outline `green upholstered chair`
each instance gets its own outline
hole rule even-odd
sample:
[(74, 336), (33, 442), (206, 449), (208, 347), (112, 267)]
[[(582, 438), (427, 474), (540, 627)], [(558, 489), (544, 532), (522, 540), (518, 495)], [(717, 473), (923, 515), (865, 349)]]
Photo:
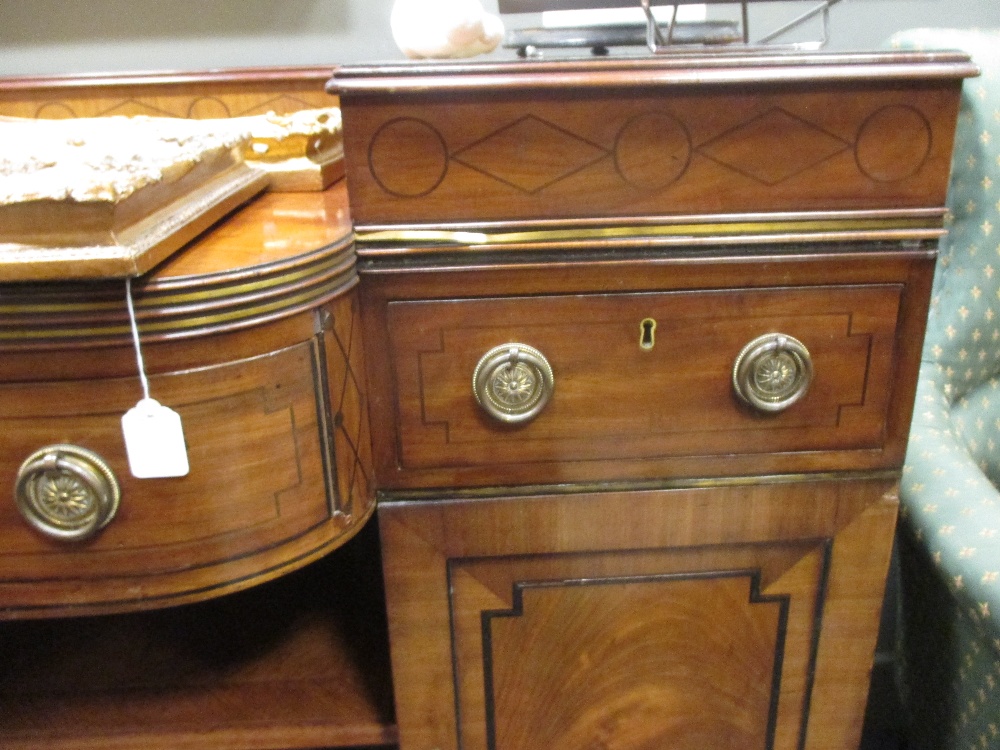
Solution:
[(949, 235), (941, 244), (909, 448), (901, 488), (902, 506), (899, 539), (901, 586), (900, 648), (901, 686), (911, 750), (1000, 749), (1000, 306), (1000, 32), (927, 30), (908, 31), (894, 39), (895, 47), (930, 49), (964, 49), (982, 69), (982, 76), (965, 82), (949, 196)]

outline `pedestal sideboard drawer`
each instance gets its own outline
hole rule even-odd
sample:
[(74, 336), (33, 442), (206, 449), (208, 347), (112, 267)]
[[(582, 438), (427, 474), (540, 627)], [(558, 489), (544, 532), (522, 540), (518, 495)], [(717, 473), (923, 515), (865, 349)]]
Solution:
[[(440, 301), (399, 301), (388, 304), (387, 321), (398, 421), (399, 472), (478, 467), (481, 481), (501, 481), (511, 467), (544, 466), (550, 478), (561, 479), (589, 463), (614, 462), (600, 469), (611, 477), (642, 475), (652, 461), (668, 474), (665, 461), (707, 457), (722, 474), (740, 457), (786, 454), (810, 456), (812, 470), (823, 468), (824, 452), (881, 451), (885, 437), (895, 366), (895, 342), (904, 286), (895, 284), (626, 294), (567, 295)], [(480, 406), (473, 392), (473, 374), (481, 357), (494, 347), (515, 343), (534, 348), (550, 363), (553, 379), (551, 398), (534, 418), (512, 425), (496, 420)], [(800, 398), (771, 410), (741, 399), (734, 384), (734, 365), (747, 344), (769, 333), (803, 345), (797, 364), (812, 371)], [(766, 389), (768, 379), (792, 378), (788, 357), (765, 357), (750, 376)]]

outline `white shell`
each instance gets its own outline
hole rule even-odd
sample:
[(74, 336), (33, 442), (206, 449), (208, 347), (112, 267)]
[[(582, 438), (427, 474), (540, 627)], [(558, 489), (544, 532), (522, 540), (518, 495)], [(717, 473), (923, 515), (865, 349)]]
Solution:
[(410, 58), (453, 58), (470, 57), (489, 52), (496, 48), (503, 38), (504, 30), (503, 23), (497, 15), (487, 12), (479, 0), (395, 0), (390, 19), (393, 37), (400, 50)]

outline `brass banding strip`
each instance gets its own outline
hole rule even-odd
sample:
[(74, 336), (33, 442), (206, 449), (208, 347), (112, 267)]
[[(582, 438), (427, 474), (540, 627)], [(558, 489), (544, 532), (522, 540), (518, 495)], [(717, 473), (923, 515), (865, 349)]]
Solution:
[(404, 488), (381, 490), (378, 494), (378, 502), (410, 502), (460, 500), (472, 498), (487, 498), (502, 496), (534, 497), (552, 495), (723, 488), (730, 487), (835, 481), (898, 481), (901, 473), (896, 469), (782, 474), (754, 476), (688, 477), (667, 478), (656, 480), (626, 480), (576, 483), (555, 485), (526, 485), (514, 487), (432, 488)]
[[(300, 262), (291, 267), (279, 266), (276, 272), (269, 273), (266, 266), (253, 268), (251, 273), (237, 275), (234, 280), (230, 274), (211, 275), (199, 277), (180, 277), (192, 283), (185, 284), (199, 291), (166, 293), (174, 286), (175, 279), (168, 279), (166, 285), (155, 280), (148, 286), (139, 288), (135, 301), (136, 310), (157, 309), (167, 305), (172, 306), (213, 299), (224, 301), (246, 293), (254, 293), (286, 285), (293, 285), (304, 278), (315, 277), (331, 269), (348, 270), (354, 259), (353, 246), (348, 246), (337, 253), (318, 260), (307, 261), (311, 266)], [(0, 305), (0, 315), (24, 316), (45, 314), (64, 315), (72, 313), (122, 312), (123, 304), (120, 295), (103, 288), (101, 301), (35, 303), (21, 298), (14, 304)], [(226, 281), (252, 278), (246, 283), (225, 285)]]
[(282, 260), (251, 266), (244, 266), (206, 274), (195, 274), (151, 279), (148, 289), (163, 290), (196, 286), (215, 286), (232, 283), (245, 279), (256, 279), (263, 275), (274, 276), (290, 272), (321, 261), (332, 261), (337, 258), (351, 255), (353, 250), (353, 234), (347, 236), (342, 242), (331, 244), (310, 252)]
[(586, 241), (603, 241), (619, 239), (691, 237), (744, 235), (765, 236), (770, 235), (897, 231), (903, 230), (940, 233), (943, 229), (943, 221), (929, 221), (924, 217), (907, 218), (824, 220), (701, 223), (646, 226), (581, 227), (561, 229), (552, 228), (511, 231), (475, 231), (471, 228), (459, 230), (422, 229), (418, 228), (366, 230), (360, 226), (356, 231), (356, 242), (367, 244), (392, 243), (439, 243), (459, 245), (499, 245), (535, 242)]
[(223, 306), (236, 303), (243, 304), (249, 299), (273, 296), (273, 290), (281, 291), (284, 287), (293, 288), (301, 285), (302, 281), (315, 283), (320, 280), (327, 280), (348, 274), (352, 271), (354, 260), (353, 256), (346, 258), (335, 256), (327, 262), (279, 277), (225, 287), (220, 289), (169, 295), (143, 297), (136, 306), (141, 310), (149, 310), (161, 314), (175, 314), (191, 307), (206, 308)]
[[(138, 327), (143, 338), (151, 340), (186, 337), (217, 332), (226, 324), (227, 329), (245, 327), (251, 324), (258, 324), (293, 314), (317, 305), (341, 292), (349, 289), (357, 283), (357, 276), (353, 274), (350, 283), (337, 285), (324, 284), (312, 293), (305, 293), (267, 305), (250, 308), (239, 307), (231, 312), (193, 318), (184, 318), (178, 321), (143, 323)], [(120, 338), (124, 341), (131, 340), (131, 331), (128, 324), (95, 328), (55, 329), (49, 327), (0, 332), (0, 342), (20, 342), (102, 338), (106, 340)]]
[[(168, 296), (171, 306), (164, 306), (164, 298), (147, 299), (140, 308), (139, 329), (142, 334), (155, 339), (176, 336), (189, 336), (216, 331), (225, 324), (245, 325), (292, 314), (354, 286), (358, 282), (353, 257), (340, 254), (317, 266), (261, 282), (221, 288), (218, 293), (202, 292)], [(108, 320), (105, 324), (84, 314), (95, 310), (84, 305), (69, 305), (79, 314), (74, 318), (85, 325), (69, 326), (73, 319), (52, 320), (51, 314), (62, 312), (60, 305), (35, 307), (20, 305), (13, 308), (17, 312), (0, 331), (0, 341), (18, 342), (130, 337), (130, 326), (122, 315), (98, 315)], [(114, 306), (109, 303), (100, 306), (103, 312), (124, 312), (123, 299)], [(216, 314), (190, 314), (212, 312)]]

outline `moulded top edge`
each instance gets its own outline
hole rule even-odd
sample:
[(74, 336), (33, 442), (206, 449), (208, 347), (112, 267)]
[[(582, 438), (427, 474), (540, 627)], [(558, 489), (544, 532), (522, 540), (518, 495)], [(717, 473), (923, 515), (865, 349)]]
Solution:
[(960, 79), (979, 76), (979, 69), (965, 52), (953, 51), (920, 52), (910, 51), (890, 51), (874, 53), (809, 53), (742, 50), (711, 53), (681, 53), (643, 57), (531, 61), (476, 62), (457, 63), (452, 61), (353, 65), (339, 67), (326, 89), (333, 94), (370, 94), (490, 88), (577, 88), (747, 84), (756, 83), (857, 82), (869, 83), (890, 80), (911, 80)]
[(110, 73), (77, 73), (64, 75), (14, 76), (0, 77), (0, 93), (7, 95), (13, 92), (100, 88), (111, 86), (145, 88), (149, 87), (197, 85), (239, 85), (273, 83), (299, 83), (313, 85), (330, 77), (338, 66), (332, 63), (327, 65), (295, 66), (252, 67), (186, 71), (180, 70)]

